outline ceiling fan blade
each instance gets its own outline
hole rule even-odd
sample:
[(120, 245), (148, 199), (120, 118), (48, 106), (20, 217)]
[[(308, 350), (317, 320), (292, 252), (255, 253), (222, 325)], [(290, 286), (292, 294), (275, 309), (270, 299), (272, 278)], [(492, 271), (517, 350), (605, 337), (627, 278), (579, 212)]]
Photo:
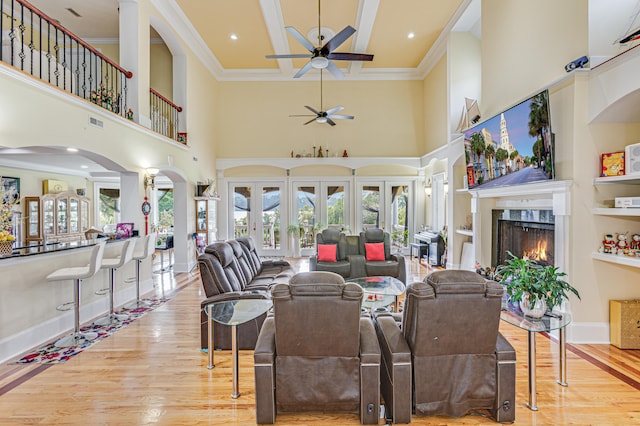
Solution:
[(304, 125), (306, 125), (316, 121), (316, 118), (314, 118), (304, 123)]
[(326, 111), (327, 116), (328, 115), (331, 115), (344, 109), (344, 107), (342, 106), (337, 106), (335, 107), (330, 109)]
[(292, 26), (288, 26), (284, 28), (301, 44), (308, 50), (311, 52), (314, 52), (316, 48), (306, 37), (293, 27)]
[(322, 47), (322, 52), (326, 54), (330, 53), (342, 44), (352, 35), (357, 31), (351, 26), (347, 26), (337, 34)]
[(326, 116), (331, 119), (347, 119), (351, 120), (355, 118), (354, 116), (341, 115), (329, 114)]
[(306, 114), (302, 115), (304, 114), (300, 114), (296, 115), (289, 115), (289, 117), (316, 117), (316, 115)]
[(319, 116), (320, 115), (322, 114), (318, 111), (317, 111), (313, 108), (309, 106), (304, 105), (306, 106), (304, 107), (311, 111), (315, 114)]
[(294, 76), (294, 78), (299, 78), (312, 68), (311, 61), (309, 61), (305, 66), (298, 71)]
[(331, 60), (342, 60), (363, 61), (372, 61), (375, 56), (370, 54), (348, 53), (335, 52), (327, 55), (327, 58)]
[(266, 55), (265, 58), (270, 59), (289, 59), (289, 58), (293, 59), (302, 58), (306, 58), (308, 59), (312, 57), (312, 55), (306, 54), (284, 54), (282, 55)]
[(327, 117), (327, 119), (326, 123), (330, 124), (331, 126), (335, 126), (336, 124), (335, 122), (330, 119), (332, 118)]
[(344, 78), (344, 75), (342, 71), (331, 61), (329, 61), (329, 63), (326, 69), (330, 71), (333, 76), (337, 79), (340, 80)]

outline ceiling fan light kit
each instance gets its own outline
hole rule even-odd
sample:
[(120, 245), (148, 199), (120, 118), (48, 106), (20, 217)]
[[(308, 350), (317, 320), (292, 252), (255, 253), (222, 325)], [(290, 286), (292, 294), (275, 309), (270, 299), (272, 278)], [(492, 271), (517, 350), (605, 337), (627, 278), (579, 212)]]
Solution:
[(316, 69), (322, 69), (326, 68), (329, 64), (329, 60), (325, 57), (318, 56), (311, 59), (311, 66)]

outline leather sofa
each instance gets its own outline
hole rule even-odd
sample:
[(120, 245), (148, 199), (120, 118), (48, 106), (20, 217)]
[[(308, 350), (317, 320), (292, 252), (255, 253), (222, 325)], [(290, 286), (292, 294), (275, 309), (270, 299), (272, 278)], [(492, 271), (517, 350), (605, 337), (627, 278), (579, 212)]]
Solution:
[[(253, 239), (245, 237), (223, 242), (218, 242), (211, 244), (204, 249), (204, 253), (198, 256), (198, 262), (201, 280), (206, 297), (201, 303), (201, 348), (208, 348), (208, 318), (203, 309), (207, 304), (220, 301), (248, 298), (270, 298), (269, 288), (276, 283), (287, 283), (295, 271), (287, 261), (262, 261), (258, 255)], [(238, 327), (239, 349), (253, 349), (261, 327), (266, 315), (263, 315)], [(231, 328), (215, 322), (214, 327), (214, 349), (231, 349)]]
[(401, 326), (391, 314), (379, 314), (374, 317), (382, 354), (381, 390), (384, 399), (387, 418), (396, 423), (410, 423), (412, 414), (432, 416), (441, 415), (460, 417), (472, 410), (487, 410), (496, 421), (509, 423), (515, 421), (515, 349), (498, 331), (503, 291), (501, 284), (485, 279), (472, 271), (449, 270), (432, 272), (423, 281), (407, 285), (405, 304)]
[[(389, 233), (379, 229), (369, 229), (358, 234), (348, 236), (338, 230), (326, 229), (316, 235), (316, 254), (310, 257), (309, 262), (310, 271), (325, 271), (337, 273), (347, 280), (353, 278), (372, 276), (392, 276), (406, 284), (406, 274), (405, 259), (403, 255), (391, 254), (391, 242)], [(382, 243), (383, 247), (384, 259), (378, 260), (367, 260), (366, 248), (368, 243)], [(318, 249), (322, 245), (336, 245), (336, 261), (327, 261), (319, 260)]]
[(302, 272), (293, 276), (288, 284), (278, 284), (272, 287), (273, 315), (267, 318), (261, 330), (254, 354), (256, 413), (257, 424), (273, 424), (277, 413), (290, 412), (342, 412), (359, 413), (362, 424), (379, 424), (380, 384), (380, 349), (371, 317), (361, 313), (363, 289), (354, 283), (345, 283), (340, 275), (329, 272)]

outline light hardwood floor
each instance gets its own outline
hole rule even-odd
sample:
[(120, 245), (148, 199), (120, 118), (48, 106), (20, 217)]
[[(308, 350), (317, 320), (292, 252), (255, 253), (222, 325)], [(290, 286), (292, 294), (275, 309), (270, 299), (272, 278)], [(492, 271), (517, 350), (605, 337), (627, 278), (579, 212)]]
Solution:
[[(231, 351), (216, 351), (214, 370), (207, 370), (207, 355), (199, 351), (199, 303), (203, 297), (199, 275), (195, 273), (157, 275), (156, 293), (171, 298), (167, 303), (63, 364), (47, 365), (20, 365), (6, 364), (0, 366), (0, 425), (255, 425), (255, 407), (252, 351), (240, 351), (240, 399), (231, 399)], [(538, 336), (538, 413), (525, 407), (528, 396), (527, 377), (527, 337), (525, 332), (507, 324), (501, 324), (501, 330), (517, 350), (516, 425), (578, 424), (583, 425), (619, 425), (640, 424), (640, 351), (622, 351), (608, 345), (567, 345), (568, 387), (561, 387), (556, 382), (558, 368), (557, 345), (546, 336)], [(359, 425), (358, 415), (313, 413), (277, 415), (277, 425)], [(413, 425), (469, 424), (495, 424), (492, 420), (475, 414), (460, 418), (438, 417), (413, 417)], [(414, 260), (409, 262), (409, 275), (414, 280), (422, 280), (428, 271)], [(293, 262), (299, 270), (308, 270), (308, 263), (305, 259)]]

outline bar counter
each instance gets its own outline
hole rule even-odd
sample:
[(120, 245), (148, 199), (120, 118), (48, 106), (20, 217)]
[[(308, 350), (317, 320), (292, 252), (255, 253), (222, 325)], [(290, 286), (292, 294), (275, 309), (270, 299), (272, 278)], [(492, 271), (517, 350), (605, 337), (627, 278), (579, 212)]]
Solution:
[[(57, 306), (73, 300), (73, 284), (71, 280), (67, 281), (49, 282), (46, 278), (49, 274), (61, 268), (83, 266), (88, 265), (91, 251), (99, 239), (64, 243), (54, 243), (16, 248), (11, 256), (0, 256), (0, 362), (9, 361), (25, 351), (51, 340), (73, 329), (74, 319), (73, 309), (66, 311), (55, 310)], [(101, 269), (92, 277), (82, 281), (81, 288), (80, 318), (81, 324), (86, 324), (106, 314), (109, 309), (109, 295), (97, 295), (96, 291), (109, 287), (109, 269)], [(135, 261), (131, 261), (116, 271), (114, 302), (117, 310), (123, 305), (135, 299)], [(151, 271), (152, 257), (150, 256), (141, 264), (141, 295), (153, 290), (153, 280)], [(107, 240), (104, 254), (104, 258), (113, 258), (121, 255), (123, 239)], [(135, 243), (140, 244), (143, 239), (139, 238)]]
[[(12, 255), (4, 256), (6, 255), (0, 255), (0, 260), (5, 259), (9, 259), (19, 257), (30, 256), (57, 252), (79, 248), (89, 247), (95, 245), (98, 240), (83, 240), (81, 241), (67, 242), (40, 244), (36, 244), (14, 248)], [(109, 240), (113, 242), (117, 240)]]

